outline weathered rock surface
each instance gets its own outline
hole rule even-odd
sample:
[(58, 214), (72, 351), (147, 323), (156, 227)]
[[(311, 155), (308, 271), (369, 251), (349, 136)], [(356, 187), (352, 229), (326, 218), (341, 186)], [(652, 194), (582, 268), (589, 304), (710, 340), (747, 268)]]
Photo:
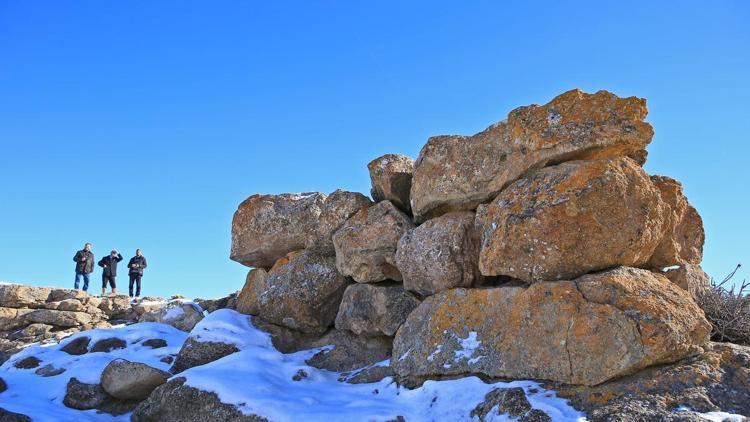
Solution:
[(88, 349), (91, 339), (86, 336), (82, 336), (76, 338), (69, 341), (60, 348), (60, 350), (71, 355), (82, 355), (87, 353)]
[(251, 196), (241, 203), (233, 218), (232, 227), (232, 241), (230, 258), (247, 266), (269, 268), (278, 260), (290, 252), (304, 248), (311, 237), (315, 235), (315, 229), (326, 195), (319, 193), (305, 193), (301, 194), (259, 195)]
[(113, 337), (104, 339), (98, 341), (92, 346), (91, 351), (93, 353), (99, 352), (104, 353), (108, 353), (114, 350), (120, 349), (124, 349), (127, 347), (127, 343), (123, 339)]
[(403, 278), (395, 265), (395, 255), (398, 243), (403, 234), (414, 227), (409, 217), (395, 207), (391, 202), (386, 200), (366, 209), (362, 209), (344, 223), (342, 227), (334, 234), (333, 239), (336, 255), (336, 266), (341, 273), (352, 278), (359, 283), (366, 283), (383, 281), (388, 279), (399, 281)]
[(0, 307), (15, 308), (42, 308), (48, 300), (52, 291), (52, 288), (35, 287), (17, 284), (0, 284)]
[(37, 309), (25, 315), (25, 321), (32, 323), (46, 324), (48, 325), (60, 327), (73, 327), (86, 326), (91, 324), (93, 319), (90, 314), (83, 312), (59, 311), (44, 309)]
[(358, 335), (372, 336), (377, 335), (393, 336), (406, 319), (410, 312), (416, 308), (420, 302), (417, 298), (408, 292), (401, 285), (383, 285), (355, 284), (349, 286), (345, 292), (335, 322), (336, 328), (340, 330), (348, 330)]
[(255, 311), (264, 319), (270, 322), (307, 333), (323, 333), (333, 323), (344, 292), (350, 281), (337, 271), (334, 258), (309, 251), (299, 251), (290, 254), (286, 257), (277, 261), (266, 276), (248, 277), (248, 283), (252, 284), (243, 288), (238, 306), (245, 311)]
[(471, 287), (482, 279), (478, 266), (480, 246), (479, 234), (474, 225), (475, 216), (473, 212), (466, 211), (449, 213), (431, 220), (405, 233), (399, 241), (395, 259), (397, 267), (402, 275), (405, 289), (419, 293), (424, 297), (455, 287)]
[(199, 308), (193, 303), (184, 303), (178, 300), (169, 302), (167, 305), (141, 315), (139, 322), (157, 322), (170, 325), (182, 331), (190, 332), (195, 325), (203, 319), (203, 314)]
[(700, 264), (702, 259), (705, 237), (702, 220), (695, 208), (690, 204), (684, 195), (681, 183), (671, 178), (664, 176), (651, 176), (651, 180), (659, 190), (667, 211), (666, 216), (665, 234), (655, 250), (649, 263), (652, 268), (659, 269), (675, 265), (690, 264)]
[(487, 276), (504, 275), (529, 282), (568, 279), (587, 273), (620, 265), (638, 267), (645, 266), (661, 238), (665, 222), (665, 213), (659, 192), (641, 167), (628, 158), (568, 162), (539, 170), (507, 187), (488, 205), (479, 206), (476, 219), (481, 232), (482, 243), (479, 262), (480, 271)]
[(677, 268), (668, 270), (663, 273), (668, 279), (683, 289), (689, 292), (693, 298), (697, 298), (698, 294), (710, 288), (711, 284), (711, 278), (699, 265), (687, 264), (683, 264)]
[(268, 277), (268, 272), (261, 268), (250, 269), (246, 277), (244, 285), (238, 296), (236, 310), (241, 313), (249, 315), (258, 315), (260, 311), (260, 300), (259, 296), (267, 285), (266, 281)]
[(506, 120), (470, 137), (462, 136), (441, 136), (430, 138), (415, 163), (411, 196), (413, 212), (418, 222), (450, 211), (471, 210), (495, 197), (503, 188), (530, 170), (565, 161), (574, 160), (630, 156), (641, 164), (646, 160), (645, 148), (650, 142), (654, 132), (651, 126), (643, 121), (647, 113), (645, 100), (633, 97), (620, 98), (606, 91), (588, 94), (575, 89), (560, 95), (544, 106), (532, 105), (513, 110)]
[(185, 385), (185, 378), (180, 377), (171, 380), (158, 388), (144, 401), (136, 407), (131, 418), (132, 422), (172, 422), (197, 421), (269, 422), (265, 419), (257, 416), (244, 415), (233, 405), (222, 403), (215, 393), (207, 392)]
[(7, 410), (1, 407), (0, 408), (0, 421), (5, 422), (31, 422), (32, 420), (31, 418), (25, 415)]
[(684, 406), (701, 413), (720, 411), (750, 416), (750, 347), (723, 343), (709, 343), (706, 347), (706, 353), (668, 365), (650, 368), (632, 375), (593, 387), (580, 387), (552, 384), (546, 386), (555, 389), (560, 396), (570, 399), (573, 406), (586, 412), (588, 420), (593, 422), (616, 421), (666, 421), (705, 420), (690, 412), (677, 410)]
[(372, 201), (361, 193), (345, 191), (339, 189), (329, 195), (323, 203), (320, 216), (315, 227), (315, 236), (311, 236), (306, 243), (307, 249), (313, 249), (318, 252), (324, 254), (333, 255), (335, 251), (332, 238), (334, 233), (352, 216), (362, 209), (367, 208), (373, 205)]
[(104, 390), (100, 384), (88, 384), (82, 383), (75, 378), (71, 378), (68, 383), (66, 389), (66, 394), (63, 401), (64, 405), (70, 408), (78, 410), (96, 410), (118, 416), (130, 412), (135, 408), (137, 402), (130, 400), (119, 400), (108, 395)]
[(36, 368), (40, 365), (41, 361), (37, 358), (33, 356), (29, 356), (22, 359), (16, 361), (13, 366), (19, 369), (31, 369)]
[(315, 348), (327, 346), (334, 346), (316, 354), (305, 362), (309, 365), (321, 369), (338, 372), (349, 371), (362, 368), (388, 359), (391, 354), (392, 342), (391, 338), (383, 336), (376, 336), (368, 337), (355, 335), (349, 331), (336, 329), (329, 332), (321, 338), (307, 344), (305, 348)]
[(552, 419), (545, 413), (538, 409), (533, 409), (526, 396), (525, 392), (522, 388), (516, 387), (514, 388), (498, 388), (491, 391), (485, 396), (484, 401), (479, 404), (470, 414), (471, 417), (475, 417), (483, 422), (486, 420), (494, 420), (501, 415), (506, 415), (521, 422), (546, 422)]
[(491, 377), (552, 380), (571, 384), (594, 385), (657, 364), (673, 362), (701, 351), (701, 346), (707, 343), (710, 327), (700, 310), (687, 293), (662, 276), (645, 270), (621, 267), (602, 273), (583, 276), (573, 281), (536, 283), (527, 288), (509, 287), (482, 289), (454, 289), (429, 297), (411, 314), (395, 337), (392, 363), (396, 373), (404, 379), (444, 375), (483, 374)]
[(171, 374), (144, 364), (120, 359), (111, 362), (106, 366), (101, 376), (101, 386), (109, 395), (118, 399), (127, 400), (142, 400), (148, 397), (155, 388), (165, 383)]
[(377, 202), (387, 200), (393, 203), (397, 207), (407, 213), (411, 213), (410, 194), (414, 164), (414, 159), (400, 154), (386, 154), (370, 162), (368, 166), (372, 187), (371, 192), (372, 198)]
[(193, 367), (203, 365), (212, 362), (239, 351), (236, 345), (210, 341), (201, 341), (192, 337), (188, 337), (179, 352), (170, 371), (171, 373), (176, 374)]

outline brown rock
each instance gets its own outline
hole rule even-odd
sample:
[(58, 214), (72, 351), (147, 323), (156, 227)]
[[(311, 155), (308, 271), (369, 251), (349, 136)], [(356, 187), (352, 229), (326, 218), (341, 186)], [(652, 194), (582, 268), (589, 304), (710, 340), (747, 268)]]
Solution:
[(368, 166), (372, 186), (371, 195), (376, 202), (387, 200), (391, 201), (395, 206), (408, 213), (411, 213), (410, 198), (410, 193), (412, 182), (412, 175), (414, 167), (414, 159), (400, 154), (386, 154), (370, 162)]
[(482, 279), (478, 266), (480, 241), (478, 232), (474, 227), (474, 212), (464, 211), (449, 213), (426, 222), (418, 227), (407, 232), (399, 241), (396, 256), (396, 264), (403, 277), (404, 288), (426, 296), (455, 287), (470, 287)]
[(645, 270), (620, 267), (603, 273), (587, 275), (572, 281), (536, 283), (527, 288), (509, 287), (482, 289), (454, 289), (429, 297), (412, 313), (395, 337), (392, 364), (397, 375), (406, 379), (474, 373), (500, 378), (545, 379), (571, 384), (593, 385), (658, 364), (673, 362), (701, 351), (701, 346), (707, 343), (711, 327), (700, 310), (687, 293), (662, 276)]
[(688, 264), (700, 264), (702, 259), (705, 237), (702, 220), (695, 208), (690, 204), (684, 195), (682, 185), (677, 181), (665, 176), (651, 176), (651, 180), (661, 193), (661, 198), (667, 208), (664, 235), (654, 252), (649, 264), (651, 268), (659, 269), (675, 265)]
[(111, 396), (123, 400), (141, 400), (146, 399), (155, 388), (165, 383), (171, 374), (138, 362), (132, 362), (121, 359), (117, 359), (112, 361), (106, 366), (101, 375), (101, 387)]
[(42, 308), (49, 297), (52, 290), (49, 288), (37, 287), (15, 284), (0, 284), (0, 307), (17, 308)]
[(304, 248), (310, 237), (314, 235), (317, 221), (326, 196), (320, 193), (305, 193), (301, 194), (259, 195), (251, 196), (241, 203), (233, 218), (232, 227), (232, 241), (230, 259), (252, 267), (269, 268), (278, 260), (290, 252)]
[(668, 278), (668, 279), (683, 289), (689, 292), (694, 299), (700, 293), (711, 287), (711, 278), (699, 265), (685, 264), (675, 269), (671, 269), (662, 273)]
[(38, 309), (25, 315), (25, 320), (29, 323), (36, 323), (50, 325), (57, 327), (77, 327), (87, 325), (92, 323), (92, 316), (87, 313), (82, 312), (64, 311), (59, 311), (43, 309)]
[(268, 275), (267, 271), (261, 268), (250, 269), (247, 275), (245, 283), (238, 296), (236, 310), (241, 313), (249, 315), (258, 315), (260, 311), (259, 294), (263, 292), (261, 289), (265, 288)]
[(628, 158), (568, 162), (539, 170), (511, 184), (491, 204), (478, 208), (476, 220), (481, 231), (482, 243), (479, 261), (480, 272), (485, 276), (503, 275), (529, 282), (548, 280), (568, 279), (587, 273), (619, 265), (640, 267), (646, 264), (661, 238), (664, 221), (664, 210), (659, 193), (641, 167)]
[(368, 336), (379, 335), (393, 336), (412, 310), (418, 306), (420, 301), (402, 287), (398, 285), (391, 285), (383, 286), (379, 285), (355, 284), (349, 286), (346, 290), (335, 321), (336, 328), (340, 330), (349, 330), (358, 335), (364, 335)]
[(363, 368), (388, 359), (391, 355), (392, 339), (384, 336), (358, 336), (346, 330), (334, 329), (318, 340), (309, 343), (309, 348), (316, 348), (331, 346), (317, 353), (305, 362), (309, 365), (321, 369), (338, 372), (347, 371)]
[(360, 210), (372, 206), (372, 201), (361, 193), (351, 192), (341, 190), (337, 190), (325, 198), (315, 230), (315, 236), (311, 236), (307, 242), (307, 249), (314, 249), (318, 252), (333, 255), (335, 252), (332, 238), (334, 233), (352, 216)]
[(645, 100), (633, 97), (620, 98), (606, 91), (588, 94), (575, 89), (560, 95), (544, 106), (532, 105), (513, 110), (505, 121), (496, 124), (473, 136), (441, 136), (430, 138), (415, 163), (411, 199), (415, 220), (422, 221), (450, 211), (471, 210), (495, 197), (503, 188), (530, 170), (569, 160), (630, 156), (642, 164), (645, 160), (645, 147), (650, 143), (653, 133), (651, 126), (643, 121), (647, 113)]
[[(311, 251), (296, 251), (277, 261), (266, 277), (258, 277), (258, 281), (251, 284), (255, 292), (251, 296), (257, 297), (257, 314), (267, 321), (303, 332), (312, 333), (323, 333), (333, 323), (344, 292), (350, 281), (336, 270), (334, 257), (321, 255)], [(248, 307), (253, 310), (255, 304)]]
[(0, 307), (0, 331), (10, 331), (24, 326), (28, 323), (25, 320), (24, 316), (34, 311), (30, 309), (20, 309), (4, 307)]
[(336, 266), (341, 273), (352, 278), (359, 283), (377, 282), (390, 279), (400, 281), (402, 277), (395, 265), (395, 255), (398, 242), (402, 235), (414, 226), (408, 217), (394, 206), (391, 202), (386, 200), (366, 209), (362, 209), (349, 219), (345, 223), (333, 236), (336, 255)]

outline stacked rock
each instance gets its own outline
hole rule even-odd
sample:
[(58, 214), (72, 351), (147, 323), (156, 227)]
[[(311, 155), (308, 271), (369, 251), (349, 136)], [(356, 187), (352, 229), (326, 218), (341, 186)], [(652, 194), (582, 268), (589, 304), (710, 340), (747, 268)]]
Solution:
[(416, 161), (400, 155), (388, 154), (369, 163), (374, 203), (359, 193), (337, 191), (328, 196), (320, 193), (251, 196), (239, 206), (232, 223), (232, 259), (252, 267), (237, 302), (237, 309), (279, 326), (311, 335), (322, 335), (333, 327), (361, 336), (393, 337), (391, 368), (402, 381), (480, 373), (490, 377), (538, 379), (591, 386), (653, 365), (676, 361), (701, 351), (709, 339), (710, 326), (691, 296), (709, 284), (700, 266), (704, 236), (701, 218), (684, 196), (680, 183), (665, 176), (650, 176), (642, 169), (653, 134), (644, 99), (618, 97), (604, 90), (590, 95), (574, 89), (541, 106), (533, 105), (514, 109), (506, 119), (473, 136), (441, 136), (430, 138)]

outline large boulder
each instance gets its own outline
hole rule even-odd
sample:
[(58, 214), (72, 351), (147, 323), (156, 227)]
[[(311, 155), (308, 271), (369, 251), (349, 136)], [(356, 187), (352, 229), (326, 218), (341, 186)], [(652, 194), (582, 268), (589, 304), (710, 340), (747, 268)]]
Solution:
[(243, 287), (241, 302), (245, 311), (256, 311), (259, 316), (270, 322), (307, 333), (324, 333), (333, 322), (344, 292), (351, 281), (337, 271), (334, 258), (307, 250), (294, 252), (277, 261), (266, 276), (260, 276), (250, 281), (249, 291)]
[(308, 249), (313, 249), (320, 253), (333, 255), (335, 251), (332, 238), (334, 233), (352, 216), (360, 210), (372, 206), (372, 201), (361, 193), (345, 191), (339, 189), (329, 195), (323, 203), (319, 219), (315, 228), (315, 236), (309, 237), (306, 245)]
[(503, 188), (530, 170), (569, 160), (630, 156), (642, 165), (646, 156), (645, 148), (650, 142), (654, 132), (651, 126), (643, 121), (647, 114), (646, 101), (635, 97), (620, 98), (606, 91), (588, 94), (575, 89), (560, 95), (544, 106), (533, 105), (518, 108), (509, 114), (507, 120), (493, 125), (484, 131), (471, 136), (441, 136), (430, 138), (415, 163), (411, 194), (412, 209), (417, 222), (451, 211), (471, 210), (495, 197)]
[(189, 302), (184, 302), (176, 300), (153, 311), (144, 313), (139, 319), (139, 322), (156, 322), (170, 325), (182, 331), (190, 332), (195, 325), (203, 319), (203, 314), (201, 310), (196, 304)]
[(400, 285), (383, 285), (355, 284), (349, 286), (345, 292), (335, 322), (336, 329), (351, 331), (358, 335), (374, 336), (378, 335), (393, 336), (412, 310), (418, 306), (420, 301)]
[(141, 363), (119, 359), (111, 362), (106, 366), (101, 376), (101, 386), (109, 395), (118, 399), (127, 400), (142, 400), (148, 397), (154, 389), (160, 385), (164, 384), (172, 375), (166, 372)]
[(244, 285), (237, 298), (236, 310), (241, 313), (249, 315), (258, 315), (260, 310), (259, 294), (263, 292), (260, 290), (266, 286), (266, 280), (268, 277), (268, 272), (261, 268), (255, 268), (248, 271)]
[(231, 259), (248, 266), (255, 267), (270, 268), (274, 262), (288, 253), (305, 247), (310, 237), (314, 235), (315, 229), (326, 195), (319, 193), (305, 193), (301, 194), (257, 195), (251, 196), (241, 203), (234, 215), (232, 225)]
[(398, 268), (403, 277), (404, 288), (426, 296), (455, 287), (471, 287), (482, 279), (478, 266), (480, 245), (479, 234), (474, 225), (475, 216), (472, 211), (449, 213), (426, 222), (418, 227), (407, 232), (399, 241), (395, 259)]
[(379, 203), (369, 208), (362, 209), (349, 219), (345, 223), (333, 236), (336, 255), (336, 266), (342, 274), (352, 277), (356, 282), (363, 283), (377, 282), (389, 279), (399, 281), (403, 278), (396, 267), (395, 257), (398, 241), (408, 230), (412, 229), (414, 225), (407, 215), (397, 209), (391, 202), (386, 200)]
[(28, 323), (36, 323), (49, 325), (63, 328), (84, 326), (92, 324), (93, 320), (92, 316), (89, 314), (84, 312), (64, 311), (59, 311), (44, 309), (38, 309), (25, 315), (25, 321)]
[(19, 308), (42, 308), (48, 299), (52, 290), (51, 288), (37, 287), (15, 284), (0, 284), (0, 307)]
[(414, 160), (407, 156), (399, 154), (386, 154), (370, 162), (368, 166), (372, 186), (371, 193), (373, 199), (377, 202), (388, 200), (396, 206), (407, 213), (411, 213), (410, 194), (414, 164)]
[(397, 374), (407, 380), (446, 375), (452, 376), (473, 373), (502, 378), (543, 379), (570, 384), (595, 385), (620, 376), (632, 373), (652, 365), (673, 362), (699, 352), (708, 341), (710, 328), (701, 311), (688, 294), (661, 275), (634, 268), (620, 267), (602, 273), (587, 275), (572, 281), (540, 282), (527, 287), (505, 287), (482, 289), (454, 289), (429, 297), (411, 314), (395, 336), (392, 364)]
[(702, 220), (696, 209), (690, 204), (684, 194), (681, 183), (671, 178), (664, 176), (651, 176), (652, 182), (659, 190), (666, 209), (666, 223), (662, 240), (657, 246), (648, 264), (653, 268), (659, 269), (676, 265), (691, 264), (699, 265), (702, 259), (705, 236)]
[(479, 206), (476, 219), (481, 231), (481, 247), (479, 267), (484, 276), (508, 276), (528, 282), (547, 280), (570, 279), (586, 273), (620, 265), (640, 267), (648, 262), (663, 233), (665, 213), (659, 192), (642, 168), (628, 158), (585, 161), (573, 161), (545, 168), (515, 182), (502, 191), (490, 204)]
[(180, 377), (171, 380), (158, 388), (144, 401), (137, 406), (130, 419), (134, 422), (172, 422), (195, 421), (268, 422), (265, 418), (251, 415), (246, 415), (241, 412), (233, 405), (222, 403), (216, 393), (204, 391), (186, 384), (186, 378)]

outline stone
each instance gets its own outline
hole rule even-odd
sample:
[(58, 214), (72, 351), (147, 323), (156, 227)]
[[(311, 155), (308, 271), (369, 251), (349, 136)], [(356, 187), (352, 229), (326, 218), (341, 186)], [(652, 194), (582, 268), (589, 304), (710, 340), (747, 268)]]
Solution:
[(57, 368), (52, 365), (53, 364), (49, 364), (35, 370), (35, 374), (44, 377), (51, 377), (59, 375), (67, 371), (65, 368)]
[(316, 348), (328, 346), (335, 346), (331, 348), (327, 348), (317, 353), (305, 362), (309, 365), (321, 369), (337, 372), (351, 371), (373, 365), (388, 359), (391, 355), (392, 339), (384, 336), (374, 336), (370, 337), (358, 336), (346, 330), (340, 330), (334, 329), (321, 338), (308, 344), (306, 348)]
[(358, 335), (373, 336), (381, 335), (393, 336), (406, 319), (410, 312), (416, 308), (420, 302), (417, 298), (408, 292), (401, 285), (383, 285), (355, 284), (349, 286), (345, 292), (335, 320), (335, 327), (340, 330), (348, 330)]
[(175, 300), (170, 302), (165, 306), (159, 308), (153, 311), (144, 313), (139, 319), (139, 322), (156, 322), (169, 325), (182, 331), (189, 332), (194, 328), (196, 324), (204, 318), (202, 311), (195, 304), (188, 302), (183, 302), (180, 300)]
[(725, 343), (708, 343), (703, 354), (671, 364), (646, 369), (635, 374), (617, 379), (592, 387), (586, 387), (552, 384), (545, 387), (554, 388), (558, 395), (569, 400), (574, 407), (585, 412), (588, 420), (593, 422), (616, 421), (668, 421), (703, 420), (693, 414), (679, 409), (689, 408), (702, 413), (720, 411), (750, 416), (750, 347)]
[(33, 420), (29, 416), (14, 412), (8, 410), (0, 407), (0, 421), (5, 422), (30, 422)]
[(336, 265), (339, 271), (346, 276), (352, 277), (357, 283), (368, 283), (389, 280), (401, 281), (402, 277), (396, 266), (395, 255), (399, 239), (409, 230), (415, 227), (407, 215), (397, 209), (391, 202), (386, 200), (366, 209), (362, 209), (349, 219), (343, 225), (333, 236), (336, 256)]
[(245, 283), (238, 296), (236, 307), (236, 310), (241, 313), (248, 315), (258, 315), (260, 311), (259, 293), (262, 293), (262, 289), (267, 285), (266, 281), (268, 277), (268, 272), (261, 268), (250, 269), (246, 277)]
[(6, 391), (7, 389), (7, 384), (1, 376), (0, 379), (0, 393), (2, 393)]
[(270, 422), (266, 419), (253, 415), (246, 415), (241, 412), (233, 405), (222, 403), (215, 393), (203, 391), (185, 384), (186, 378), (178, 377), (157, 388), (149, 397), (135, 408), (131, 418), (131, 422), (168, 422), (201, 421), (255, 422)]
[(484, 131), (471, 136), (439, 136), (430, 138), (415, 161), (411, 192), (412, 210), (417, 223), (451, 211), (471, 210), (495, 197), (505, 187), (529, 171), (566, 161), (630, 156), (642, 165), (646, 156), (645, 148), (651, 141), (654, 129), (643, 121), (647, 114), (646, 101), (635, 97), (620, 98), (606, 91), (588, 94), (578, 90), (572, 90), (558, 96), (544, 106), (533, 105), (519, 108), (510, 112), (506, 121), (494, 124)]
[(395, 337), (392, 364), (399, 377), (416, 381), (430, 377), (481, 374), (495, 378), (540, 379), (580, 385), (597, 385), (614, 378), (633, 373), (649, 366), (674, 362), (700, 352), (708, 340), (711, 327), (689, 294), (672, 283), (664, 276), (640, 269), (619, 267), (605, 272), (582, 276), (576, 280), (534, 283), (528, 287), (504, 287), (481, 289), (452, 289), (427, 298), (409, 316)]
[(47, 299), (48, 302), (58, 302), (73, 299), (77, 300), (83, 303), (90, 301), (93, 299), (99, 299), (92, 296), (89, 296), (88, 293), (81, 290), (73, 289), (56, 288), (52, 288)]
[(43, 307), (45, 303), (48, 299), (52, 290), (49, 288), (28, 286), (16, 284), (0, 284), (0, 307), (17, 308), (38, 308)]
[(542, 411), (537, 409), (536, 412), (532, 413), (532, 407), (527, 398), (524, 389), (519, 387), (512, 388), (496, 388), (486, 394), (484, 401), (477, 405), (469, 415), (473, 418), (477, 418), (482, 422), (496, 419), (496, 416), (507, 415), (515, 420), (527, 422), (536, 421), (551, 421), (551, 418)]
[(81, 336), (73, 339), (62, 346), (60, 350), (71, 355), (82, 355), (87, 353), (90, 342), (90, 338), (86, 336)]
[(587, 273), (620, 265), (624, 266), (641, 267), (647, 263), (661, 238), (664, 225), (664, 209), (659, 192), (641, 167), (628, 158), (568, 162), (539, 170), (513, 183), (504, 190), (488, 205), (479, 206), (476, 221), (481, 233), (480, 270), (484, 276), (507, 276), (529, 282), (570, 279)]
[(239, 292), (236, 292), (222, 298), (216, 299), (196, 299), (195, 302), (205, 311), (211, 313), (217, 310), (222, 309), (235, 309), (237, 297)]
[(91, 349), (92, 353), (98, 352), (107, 353), (117, 349), (124, 349), (127, 347), (127, 343), (123, 340), (119, 338), (106, 338), (108, 339), (103, 339), (96, 342)]
[(306, 244), (307, 249), (313, 249), (320, 253), (333, 255), (335, 250), (332, 238), (334, 233), (352, 216), (360, 210), (369, 207), (373, 205), (372, 201), (361, 193), (352, 192), (341, 190), (336, 190), (325, 199), (315, 230), (315, 236), (309, 238)]
[(156, 387), (165, 383), (172, 375), (162, 370), (154, 368), (142, 363), (132, 362), (122, 359), (118, 359), (111, 362), (106, 366), (101, 376), (101, 382), (102, 388), (111, 396), (123, 400), (143, 400), (147, 398)]
[(100, 384), (90, 384), (82, 383), (73, 377), (68, 381), (66, 389), (66, 393), (63, 401), (64, 405), (70, 408), (78, 410), (88, 410), (95, 409), (103, 405), (109, 398), (109, 397)]
[(20, 309), (5, 307), (0, 307), (0, 331), (11, 331), (20, 328), (27, 324), (25, 317), (24, 316), (34, 311), (30, 309)]
[(406, 213), (411, 213), (410, 196), (414, 166), (414, 160), (407, 156), (399, 154), (386, 154), (370, 162), (368, 166), (372, 187), (371, 192), (372, 198), (377, 202), (387, 200)]
[(58, 302), (57, 310), (64, 311), (73, 311), (80, 312), (85, 311), (85, 307), (82, 302), (76, 299), (66, 299)]
[(167, 343), (164, 339), (156, 338), (152, 338), (154, 339), (149, 339), (142, 342), (142, 346), (149, 347), (153, 349), (157, 349), (167, 347)]
[(691, 296), (695, 299), (703, 292), (711, 288), (711, 278), (699, 265), (689, 264), (684, 264), (676, 268), (667, 270), (662, 273), (671, 281), (681, 288), (689, 292)]
[(7, 338), (11, 340), (26, 340), (30, 342), (38, 342), (48, 338), (52, 338), (56, 335), (51, 332), (54, 327), (44, 324), (34, 323), (36, 324), (30, 324), (20, 330), (12, 332)]
[(130, 297), (124, 295), (118, 295), (114, 296), (110, 296), (102, 297), (98, 308), (105, 313), (109, 319), (118, 320), (136, 320), (137, 316), (132, 306)]
[(667, 222), (664, 235), (661, 241), (657, 246), (649, 263), (651, 268), (660, 269), (676, 265), (691, 264), (698, 265), (702, 260), (705, 237), (702, 219), (695, 208), (690, 204), (684, 194), (681, 183), (671, 178), (664, 176), (651, 176), (651, 180), (661, 193), (661, 197), (667, 209)]
[(179, 352), (170, 371), (171, 373), (176, 374), (196, 366), (200, 366), (212, 362), (239, 351), (236, 345), (209, 341), (200, 341), (192, 337), (188, 337)]
[(14, 363), (13, 367), (20, 369), (31, 369), (36, 368), (40, 365), (41, 361), (37, 358), (33, 356), (30, 356), (19, 360)]
[(384, 365), (374, 365), (350, 372), (344, 372), (338, 381), (353, 384), (369, 384), (378, 382), (386, 378), (396, 376), (391, 366), (387, 364)]
[(326, 195), (319, 193), (305, 193), (301, 194), (259, 195), (251, 196), (241, 203), (234, 215), (232, 223), (232, 239), (230, 259), (247, 266), (269, 268), (278, 260), (290, 252), (304, 248), (310, 237), (314, 235), (315, 229)]
[(482, 282), (483, 278), (479, 271), (478, 265), (480, 246), (479, 233), (475, 227), (475, 213), (468, 211), (449, 213), (427, 221), (423, 224), (405, 233), (399, 241), (395, 258), (397, 267), (403, 278), (404, 288), (424, 296), (428, 296), (455, 287), (471, 287)]
[(259, 277), (259, 282), (253, 282), (251, 288), (256, 290), (251, 295), (257, 299), (257, 314), (269, 322), (307, 333), (324, 333), (333, 323), (344, 292), (350, 281), (337, 271), (334, 258), (309, 251), (299, 251), (291, 253), (276, 263), (265, 278)]
[(38, 309), (25, 315), (25, 321), (32, 323), (37, 323), (66, 328), (71, 327), (78, 327), (91, 324), (94, 320), (90, 314), (84, 312), (62, 311), (43, 309)]

